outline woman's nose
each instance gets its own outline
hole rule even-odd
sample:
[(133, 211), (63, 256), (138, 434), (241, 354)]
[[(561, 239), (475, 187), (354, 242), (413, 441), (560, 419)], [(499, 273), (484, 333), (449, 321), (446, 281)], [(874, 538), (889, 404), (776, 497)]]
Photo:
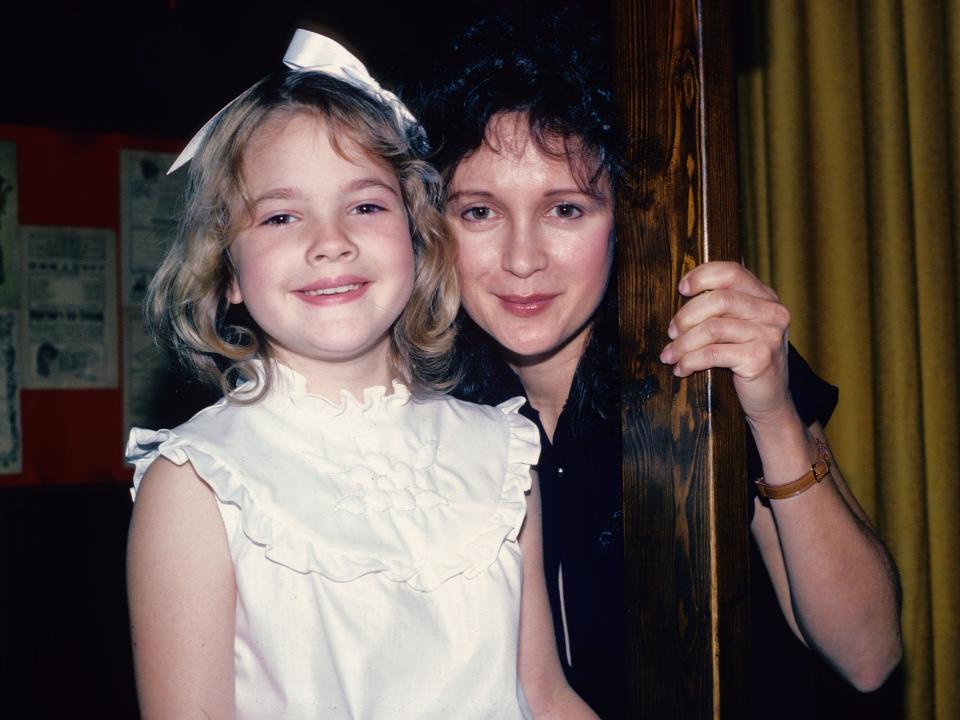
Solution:
[(509, 228), (502, 251), (502, 266), (504, 270), (519, 277), (527, 277), (547, 267), (548, 261), (548, 256), (542, 232), (535, 226), (524, 223), (514, 223)]

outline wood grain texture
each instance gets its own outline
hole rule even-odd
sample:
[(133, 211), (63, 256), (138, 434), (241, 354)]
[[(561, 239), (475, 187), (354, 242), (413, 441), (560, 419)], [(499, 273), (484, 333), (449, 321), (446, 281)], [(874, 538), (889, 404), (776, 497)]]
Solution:
[(684, 272), (709, 259), (739, 259), (733, 75), (727, 2), (716, 0), (613, 0), (615, 87), (625, 129), (631, 137), (632, 180), (618, 196), (617, 222), (623, 394), (625, 524), (629, 655), (635, 681), (631, 693), (632, 718), (743, 718), (749, 714), (747, 684), (748, 650), (748, 514), (744, 460), (744, 424), (728, 371), (712, 371), (679, 381), (657, 358), (667, 340), (666, 327), (682, 301), (675, 288)]

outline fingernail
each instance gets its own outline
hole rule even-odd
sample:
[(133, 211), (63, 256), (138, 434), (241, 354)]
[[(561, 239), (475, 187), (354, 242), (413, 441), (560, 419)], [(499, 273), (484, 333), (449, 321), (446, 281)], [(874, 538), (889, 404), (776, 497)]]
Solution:
[(690, 289), (689, 282), (685, 276), (680, 282), (678, 286), (678, 290), (681, 294), (685, 295), (689, 293)]
[(664, 348), (659, 357), (660, 361), (665, 364), (670, 364), (674, 361), (672, 347), (669, 345)]
[(672, 340), (676, 339), (678, 334), (676, 325), (672, 320), (670, 324), (669, 324), (667, 333), (669, 338)]

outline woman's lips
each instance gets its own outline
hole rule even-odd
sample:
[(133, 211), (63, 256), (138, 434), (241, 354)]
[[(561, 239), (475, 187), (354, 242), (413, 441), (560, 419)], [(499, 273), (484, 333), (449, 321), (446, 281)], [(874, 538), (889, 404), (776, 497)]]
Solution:
[(542, 295), (529, 295), (525, 296), (509, 295), (497, 295), (502, 306), (505, 310), (518, 317), (531, 317), (539, 314), (545, 311), (557, 296), (541, 294)]
[(355, 277), (343, 277), (319, 281), (308, 286), (296, 290), (295, 294), (307, 303), (315, 305), (333, 305), (349, 302), (363, 295), (370, 285), (369, 281)]

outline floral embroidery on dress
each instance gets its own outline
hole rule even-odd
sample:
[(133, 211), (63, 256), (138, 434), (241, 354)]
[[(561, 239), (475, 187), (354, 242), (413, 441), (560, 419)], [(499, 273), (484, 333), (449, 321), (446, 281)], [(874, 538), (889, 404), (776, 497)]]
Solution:
[(314, 453), (302, 453), (320, 474), (349, 479), (356, 490), (344, 496), (336, 505), (334, 509), (361, 516), (368, 511), (383, 512), (387, 510), (408, 511), (433, 508), (448, 504), (448, 500), (432, 486), (429, 470), (435, 463), (437, 454), (437, 443), (429, 442), (421, 446), (413, 460), (409, 463), (375, 452), (344, 455), (338, 462)]

